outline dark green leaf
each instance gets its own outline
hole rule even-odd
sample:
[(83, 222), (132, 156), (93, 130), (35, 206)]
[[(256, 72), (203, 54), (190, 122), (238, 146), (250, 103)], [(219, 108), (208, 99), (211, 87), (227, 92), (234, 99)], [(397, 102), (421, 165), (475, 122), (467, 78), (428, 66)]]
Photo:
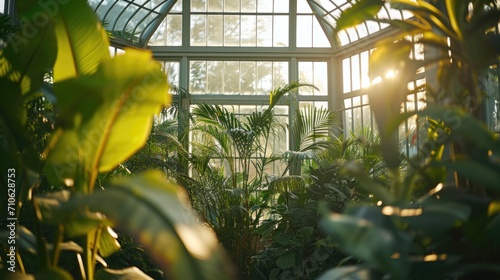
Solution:
[(295, 264), (296, 257), (296, 253), (292, 251), (287, 251), (286, 253), (280, 256), (276, 262), (276, 265), (281, 268), (283, 269), (287, 269), (292, 268)]
[(375, 15), (379, 12), (382, 7), (384, 3), (382, 0), (361, 0), (356, 2), (353, 6), (345, 10), (336, 21), (336, 30), (342, 30), (354, 26), (363, 22), (367, 20), (371, 20), (375, 19)]
[(401, 239), (397, 238), (395, 234), (387, 229), (364, 218), (360, 218), (348, 215), (331, 214), (327, 217), (323, 218), (320, 222), (320, 226), (327, 232), (333, 235), (338, 241), (344, 251), (366, 261), (372, 265), (391, 272), (396, 277), (403, 277), (407, 272), (407, 263), (401, 258), (392, 259), (393, 254), (398, 254), (403, 257), (409, 246), (409, 240), (404, 241)]

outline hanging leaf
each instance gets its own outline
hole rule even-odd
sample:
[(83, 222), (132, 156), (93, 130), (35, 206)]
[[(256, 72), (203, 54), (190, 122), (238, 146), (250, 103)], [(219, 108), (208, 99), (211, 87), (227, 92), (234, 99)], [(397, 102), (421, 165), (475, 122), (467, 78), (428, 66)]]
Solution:
[(126, 53), (102, 64), (94, 75), (86, 75), (56, 83), (54, 87), (58, 100), (57, 104), (60, 108), (60, 119), (64, 121), (54, 133), (49, 145), (44, 154), (48, 158), (44, 169), (52, 183), (60, 183), (65, 178), (76, 178), (78, 166), (82, 164), (87, 172), (98, 170), (102, 172), (109, 171), (125, 160), (144, 145), (152, 125), (153, 115), (159, 112), (169, 102), (170, 98), (167, 92), (168, 88), (165, 75), (160, 71), (160, 67), (151, 57), (149, 52), (129, 49)]
[(54, 68), (54, 78), (56, 82), (82, 75), (94, 73), (102, 62), (110, 59), (109, 49), (108, 51), (109, 42), (106, 31), (102, 26), (94, 12), (85, 0), (72, 0), (64, 3), (56, 4), (58, 12), (53, 15), (56, 25), (56, 30), (58, 50), (57, 59)]
[(384, 3), (382, 0), (362, 0), (360, 1), (356, 1), (353, 6), (345, 10), (336, 21), (336, 30), (342, 30), (351, 27), (353, 27), (368, 20), (374, 20), (376, 15), (382, 7)]

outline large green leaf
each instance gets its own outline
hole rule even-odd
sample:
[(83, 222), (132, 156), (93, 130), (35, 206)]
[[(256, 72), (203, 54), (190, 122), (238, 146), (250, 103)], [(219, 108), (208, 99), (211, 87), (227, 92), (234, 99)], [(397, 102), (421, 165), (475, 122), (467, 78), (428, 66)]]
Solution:
[[(31, 16), (26, 16), (22, 18), (24, 24), (20, 30), (12, 35), (12, 38), (4, 49), (0, 50), (0, 124), (5, 144), (3, 148), (9, 156), (3, 156), (0, 165), (6, 168), (16, 167), (18, 171), (17, 177), (18, 186), (25, 185), (20, 179), (24, 176), (28, 177), (28, 170), (22, 170), (28, 167), (35, 170), (39, 168), (39, 156), (34, 149), (32, 142), (27, 135), (24, 127), (27, 119), (27, 112), (24, 105), (27, 99), (41, 88), (44, 74), (51, 68), (55, 60), (57, 50), (55, 40), (54, 26), (50, 21), (34, 30), (29, 29), (34, 24)], [(25, 197), (18, 188), (20, 201)], [(27, 28), (33, 32), (27, 33)], [(36, 11), (41, 12), (39, 7)], [(23, 190), (23, 194), (28, 191)]]
[(45, 152), (47, 159), (45, 171), (53, 183), (57, 183), (66, 178), (76, 178), (77, 171), (82, 165), (87, 172), (93, 172), (97, 169), (101, 172), (109, 171), (137, 151), (145, 142), (152, 125), (153, 115), (159, 112), (169, 101), (168, 88), (165, 75), (160, 71), (160, 67), (152, 58), (148, 51), (128, 50), (125, 54), (118, 56), (111, 60), (104, 62), (94, 74), (81, 76), (56, 83), (54, 87), (60, 109), (60, 119), (64, 121), (55, 132), (48, 147)]
[(382, 0), (360, 0), (362, 1), (357, 1), (354, 5), (343, 12), (336, 22), (336, 29), (340, 30), (352, 27), (363, 22), (367, 20), (371, 20), (375, 19), (375, 15), (379, 12), (382, 7), (384, 3)]
[(92, 195), (80, 198), (78, 202), (87, 205), (91, 210), (103, 213), (119, 227), (136, 236), (137, 240), (147, 248), (151, 255), (172, 279), (218, 279), (230, 279), (229, 268), (220, 249), (215, 235), (211, 230), (197, 222), (197, 218), (192, 210), (188, 208), (185, 195), (178, 187), (166, 182), (164, 177), (159, 173), (149, 173), (130, 179), (115, 180), (113, 184), (103, 191), (97, 191)]
[(98, 20), (98, 18), (85, 0), (71, 0), (60, 4), (56, 3), (54, 9), (57, 9), (53, 16), (56, 23), (56, 30), (58, 50), (57, 60), (54, 69), (54, 78), (56, 82), (69, 78), (85, 74), (90, 74), (96, 71), (102, 61), (109, 60), (110, 56), (108, 48), (109, 44), (106, 32)]
[(381, 269), (391, 272), (396, 279), (405, 279), (408, 267), (404, 257), (408, 250), (409, 244), (409, 240), (403, 241), (387, 228), (365, 218), (348, 215), (332, 214), (327, 217), (323, 218), (320, 222), (321, 227), (328, 233), (330, 233), (339, 243), (342, 249), (358, 258), (366, 261), (372, 265)]

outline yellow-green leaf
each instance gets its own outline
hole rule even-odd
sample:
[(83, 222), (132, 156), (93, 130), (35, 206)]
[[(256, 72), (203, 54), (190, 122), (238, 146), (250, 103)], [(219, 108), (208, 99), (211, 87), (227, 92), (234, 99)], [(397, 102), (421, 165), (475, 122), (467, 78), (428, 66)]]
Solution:
[(59, 183), (66, 178), (76, 178), (79, 166), (83, 166), (87, 173), (96, 171), (105, 172), (110, 170), (128, 158), (144, 145), (151, 128), (153, 116), (169, 103), (168, 87), (165, 74), (161, 72), (159, 64), (152, 59), (150, 51), (130, 50), (125, 53), (101, 64), (96, 73), (81, 76), (54, 84), (54, 89), (60, 111), (61, 126), (55, 132), (45, 152), (47, 158), (45, 171), (52, 182)]
[(102, 231), (101, 236), (99, 242), (99, 250), (100, 254), (102, 257), (106, 257), (110, 256), (119, 250), (121, 246), (117, 240), (117, 236), (115, 232), (109, 227), (105, 227)]
[(56, 63), (54, 67), (54, 78), (56, 82), (84, 74), (90, 74), (96, 71), (99, 65), (102, 61), (109, 60), (110, 56), (108, 48), (109, 42), (106, 32), (98, 20), (98, 18), (85, 0), (73, 0), (71, 1), (61, 1), (55, 4), (57, 11), (53, 16), (56, 23), (56, 29), (58, 52)]
[(80, 201), (94, 211), (102, 212), (120, 228), (136, 236), (138, 242), (142, 244), (161, 267), (168, 274), (169, 279), (198, 280), (208, 279), (221, 280), (230, 278), (230, 266), (226, 262), (214, 232), (197, 221), (195, 213), (188, 207), (186, 194), (173, 184), (168, 183), (161, 172), (142, 174), (134, 178), (124, 178), (120, 180), (115, 180), (112, 185), (89, 196), (83, 197)]

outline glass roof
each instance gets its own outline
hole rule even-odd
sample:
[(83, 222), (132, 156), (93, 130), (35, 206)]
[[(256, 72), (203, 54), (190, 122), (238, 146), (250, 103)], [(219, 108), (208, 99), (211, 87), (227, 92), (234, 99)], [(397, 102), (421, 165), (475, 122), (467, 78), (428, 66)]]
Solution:
[(124, 40), (125, 42), (144, 47), (153, 33), (158, 27), (177, 0), (88, 0), (89, 4), (94, 10), (105, 26), (106, 30), (110, 31), (114, 39), (119, 40)]
[[(335, 28), (337, 19), (343, 11), (351, 7), (357, 0), (307, 0), (309, 4), (317, 16), (322, 26), (330, 40), (337, 41), (340, 46), (344, 46), (375, 33), (388, 26), (388, 24), (382, 24), (372, 21), (367, 21), (352, 28), (338, 32), (338, 38), (333, 38), (334, 34), (333, 29)], [(411, 15), (410, 13), (402, 12), (390, 8), (387, 2), (380, 11), (377, 16), (378, 18), (397, 19), (409, 18)]]
[[(235, 43), (227, 43), (229, 45), (241, 46), (245, 45), (260, 46), (259, 38), (251, 40), (253, 37), (260, 36), (268, 31), (276, 35), (285, 35), (289, 34), (281, 26), (288, 27), (288, 0), (241, 0), (231, 1), (215, 0), (191, 0), (191, 22), (190, 31), (192, 41), (197, 36), (205, 35), (206, 42), (200, 44), (208, 46), (212, 43), (209, 35), (213, 33), (226, 41), (213, 44), (225, 46), (231, 34), (225, 34), (227, 30), (236, 30), (242, 33), (235, 37)], [(145, 47), (153, 41), (152, 45), (163, 44), (172, 41), (169, 45), (180, 45), (182, 30), (182, 9), (177, 0), (89, 0), (88, 2), (116, 41), (141, 47)], [(304, 33), (319, 38), (325, 33), (330, 43), (341, 47), (373, 34), (388, 26), (372, 21), (367, 21), (352, 28), (337, 33), (336, 38), (333, 31), (339, 15), (354, 4), (357, 0), (298, 0), (298, 20), (300, 24), (300, 34)], [(379, 18), (401, 19), (409, 17), (410, 15), (389, 8), (389, 3), (386, 3), (378, 14)], [(230, 28), (230, 16), (225, 15), (226, 10), (233, 12), (231, 3), (238, 4), (234, 17), (245, 23), (241, 20), (250, 20), (250, 24), (239, 23), (238, 28)], [(307, 18), (307, 14), (301, 14), (307, 5), (314, 12), (316, 19), (312, 21)], [(214, 27), (222, 26), (223, 34), (209, 24), (217, 20), (221, 21)], [(257, 28), (248, 32), (251, 38), (247, 39), (246, 25), (253, 27), (254, 24)], [(302, 30), (306, 23), (314, 25), (308, 30)], [(268, 14), (260, 15), (260, 9), (265, 12), (268, 7)], [(285, 20), (283, 24), (277, 25), (276, 20)], [(254, 8), (247, 11), (247, 5)], [(197, 26), (197, 20), (204, 24)], [(262, 25), (264, 26), (262, 31), (257, 30)], [(273, 41), (270, 46), (276, 46)], [(270, 31), (264, 27), (271, 27)], [(319, 27), (314, 27), (315, 22)], [(213, 7), (213, 3), (219, 4)], [(270, 23), (264, 21), (270, 19)], [(287, 46), (287, 42), (281, 45)], [(328, 43), (322, 43), (325, 47)], [(201, 7), (198, 12), (197, 6)], [(168, 34), (173, 34), (170, 38)], [(252, 41), (247, 44), (248, 40)], [(245, 38), (241, 38), (244, 34)]]

